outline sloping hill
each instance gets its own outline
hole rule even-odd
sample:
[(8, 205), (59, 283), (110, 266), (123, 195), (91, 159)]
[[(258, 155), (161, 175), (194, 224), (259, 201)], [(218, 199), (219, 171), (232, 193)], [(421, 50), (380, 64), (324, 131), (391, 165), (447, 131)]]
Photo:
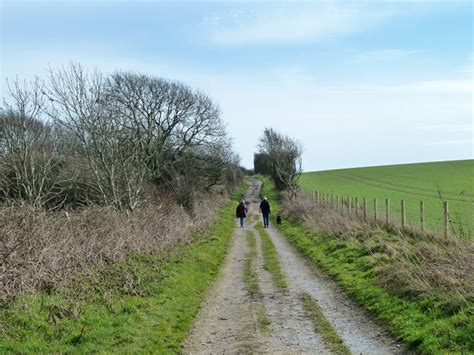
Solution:
[(441, 231), (443, 223), (443, 214), (442, 201), (448, 201), (449, 205), (451, 224), (451, 233), (474, 236), (474, 160), (464, 160), (462, 161), (451, 161), (358, 168), (303, 173), (300, 182), (301, 186), (319, 192), (332, 195), (358, 197), (360, 202), (363, 197), (367, 198), (369, 211), (373, 209), (373, 199), (377, 198), (380, 212), (384, 213), (384, 199), (390, 199), (392, 218), (397, 224), (400, 220), (400, 201), (405, 199), (407, 220), (409, 225), (415, 228), (419, 225), (420, 200), (425, 202), (425, 225), (428, 230)]

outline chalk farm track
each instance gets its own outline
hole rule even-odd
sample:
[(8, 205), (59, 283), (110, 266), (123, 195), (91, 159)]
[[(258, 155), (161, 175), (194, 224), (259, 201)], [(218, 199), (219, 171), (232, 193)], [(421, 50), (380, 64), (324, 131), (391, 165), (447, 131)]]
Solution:
[[(271, 275), (263, 268), (262, 241), (255, 227), (257, 223), (263, 223), (257, 218), (261, 183), (253, 179), (245, 197), (249, 205), (249, 216), (246, 228), (236, 227), (232, 242), (224, 265), (217, 280), (210, 290), (196, 319), (189, 337), (184, 345), (183, 352), (187, 354), (282, 353), (328, 354), (332, 352), (321, 335), (314, 331), (313, 322), (307, 315), (300, 297), (303, 293), (308, 294), (316, 301), (325, 317), (332, 325), (348, 349), (355, 354), (395, 354), (404, 352), (404, 347), (393, 339), (361, 309), (337, 286), (304, 258), (299, 255), (279, 232), (271, 226), (267, 231), (277, 251), (279, 261), (288, 284), (288, 290), (282, 290), (274, 285)], [(257, 253), (253, 265), (257, 277), (259, 290), (258, 298), (249, 294), (243, 278), (244, 263), (250, 249), (246, 236), (249, 231), (255, 235)], [(265, 327), (261, 326), (262, 312), (268, 320)]]

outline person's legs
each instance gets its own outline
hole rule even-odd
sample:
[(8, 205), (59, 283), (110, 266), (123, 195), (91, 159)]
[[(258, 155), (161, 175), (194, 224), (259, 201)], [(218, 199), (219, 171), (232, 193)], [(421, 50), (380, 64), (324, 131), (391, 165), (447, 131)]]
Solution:
[(244, 227), (245, 221), (245, 217), (240, 217), (240, 227)]
[(269, 218), (268, 214), (263, 214), (263, 218), (264, 228), (267, 228), (269, 223)]

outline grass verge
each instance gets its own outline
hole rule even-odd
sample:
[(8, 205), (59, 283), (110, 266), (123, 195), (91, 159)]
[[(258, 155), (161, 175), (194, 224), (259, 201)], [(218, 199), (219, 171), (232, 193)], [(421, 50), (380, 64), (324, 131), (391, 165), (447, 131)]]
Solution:
[(281, 268), (275, 246), (274, 245), (269, 235), (261, 225), (258, 225), (256, 228), (260, 235), (262, 242), (262, 249), (264, 261), (264, 269), (268, 271), (271, 275), (274, 282), (277, 287), (286, 292), (288, 288), (287, 280)]
[(312, 322), (316, 333), (320, 334), (324, 341), (331, 351), (337, 354), (351, 354), (350, 350), (347, 347), (332, 325), (326, 319), (317, 303), (308, 293), (303, 293), (299, 296), (302, 302), (305, 310)]
[[(390, 287), (382, 282), (381, 271), (392, 260), (386, 252), (391, 248), (389, 244), (400, 242), (396, 236), (384, 235), (369, 241), (369, 247), (353, 239), (320, 234), (313, 231), (309, 227), (284, 218), (283, 224), (277, 227), (293, 245), (336, 280), (344, 289), (364, 307), (386, 325), (393, 335), (404, 342), (411, 348), (422, 353), (474, 353), (474, 304), (470, 301), (457, 307), (451, 307), (455, 300), (441, 298), (430, 295), (415, 297), (409, 294), (401, 293), (392, 286)], [(275, 190), (269, 180), (265, 178), (262, 193), (268, 196), (273, 196), (272, 206), (275, 216), (278, 208)]]
[[(160, 255), (133, 255), (123, 261), (101, 271), (102, 278), (92, 279), (85, 277), (78, 278), (70, 288), (50, 292), (44, 291), (22, 296), (0, 311), (0, 352), (107, 352), (111, 351), (173, 353), (180, 352), (182, 344), (186, 337), (210, 282), (214, 279), (224, 258), (234, 227), (234, 201), (219, 212), (217, 223), (208, 231), (197, 235), (194, 244), (174, 248), (165, 259)], [(120, 284), (119, 292), (112, 292), (109, 285)], [(232, 197), (236, 200), (242, 195), (240, 191)]]

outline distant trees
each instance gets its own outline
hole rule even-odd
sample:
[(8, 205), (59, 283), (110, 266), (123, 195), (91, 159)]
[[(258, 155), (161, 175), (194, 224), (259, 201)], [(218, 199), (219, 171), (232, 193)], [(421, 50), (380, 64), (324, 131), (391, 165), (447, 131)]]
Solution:
[(259, 144), (259, 153), (255, 154), (254, 159), (254, 164), (255, 172), (269, 175), (273, 180), (278, 190), (287, 190), (291, 199), (296, 196), (298, 185), (297, 183), (302, 171), (302, 147), (300, 143), (270, 128), (265, 128)]
[(254, 170), (256, 174), (260, 174), (270, 176), (272, 171), (270, 157), (265, 153), (255, 153), (254, 156)]
[(88, 72), (78, 64), (72, 63), (69, 67), (58, 70), (50, 69), (48, 80), (44, 83), (37, 79), (32, 84), (21, 87), (17, 82), (10, 89), (10, 100), (5, 102), (0, 121), (0, 199), (19, 199), (54, 208), (95, 203), (114, 206), (120, 209), (135, 210), (146, 198), (146, 190), (153, 186), (164, 186), (183, 206), (192, 209), (197, 191), (217, 185), (225, 185), (229, 188), (241, 182), (242, 174), (238, 167), (239, 159), (232, 151), (218, 107), (208, 96), (181, 83), (139, 74), (119, 72), (107, 76), (97, 71)]

